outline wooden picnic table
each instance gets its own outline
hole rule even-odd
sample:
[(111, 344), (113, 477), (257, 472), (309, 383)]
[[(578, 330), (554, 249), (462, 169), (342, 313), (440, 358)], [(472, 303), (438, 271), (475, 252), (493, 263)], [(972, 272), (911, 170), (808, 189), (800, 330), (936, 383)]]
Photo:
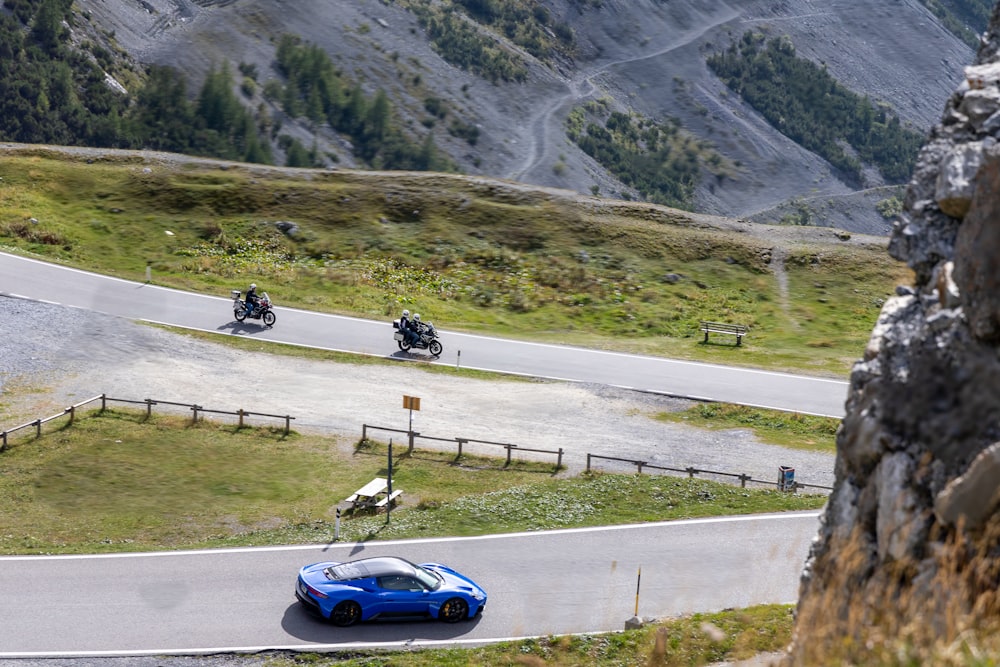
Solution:
[(387, 505), (391, 502), (395, 502), (396, 498), (402, 494), (402, 490), (396, 489), (390, 495), (386, 478), (376, 477), (359, 489), (346, 499), (352, 506), (352, 510), (359, 508), (374, 508), (378, 509)]

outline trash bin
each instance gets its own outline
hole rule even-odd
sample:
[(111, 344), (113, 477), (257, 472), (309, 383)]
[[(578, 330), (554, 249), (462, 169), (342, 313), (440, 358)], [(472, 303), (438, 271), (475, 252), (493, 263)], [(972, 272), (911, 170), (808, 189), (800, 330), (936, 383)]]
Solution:
[(795, 492), (794, 469), (795, 468), (786, 466), (779, 466), (778, 489), (780, 491)]

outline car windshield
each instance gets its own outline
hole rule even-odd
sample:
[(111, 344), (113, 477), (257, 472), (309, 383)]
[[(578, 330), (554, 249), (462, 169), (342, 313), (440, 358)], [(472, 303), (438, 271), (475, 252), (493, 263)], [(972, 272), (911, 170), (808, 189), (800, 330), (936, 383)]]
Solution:
[(429, 590), (437, 590), (442, 583), (443, 579), (436, 573), (425, 569), (419, 566), (415, 566), (414, 571), (414, 576)]

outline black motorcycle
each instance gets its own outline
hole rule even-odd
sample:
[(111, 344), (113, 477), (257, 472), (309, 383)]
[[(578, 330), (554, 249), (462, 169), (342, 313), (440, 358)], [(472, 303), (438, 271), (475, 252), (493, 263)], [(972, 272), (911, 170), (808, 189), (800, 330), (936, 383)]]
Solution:
[(438, 334), (432, 322), (421, 323), (417, 341), (411, 344), (411, 342), (400, 328), (399, 320), (393, 320), (394, 338), (396, 340), (400, 350), (407, 351), (414, 349), (427, 349), (432, 356), (439, 357), (444, 349), (438, 338)]
[(273, 326), (276, 320), (268, 294), (265, 292), (257, 298), (258, 300), (251, 314), (247, 315), (246, 302), (241, 297), (241, 291), (237, 290), (231, 290), (231, 294), (233, 298), (233, 310), (235, 319), (239, 322), (243, 322), (248, 317), (262, 320), (264, 325), (268, 327)]

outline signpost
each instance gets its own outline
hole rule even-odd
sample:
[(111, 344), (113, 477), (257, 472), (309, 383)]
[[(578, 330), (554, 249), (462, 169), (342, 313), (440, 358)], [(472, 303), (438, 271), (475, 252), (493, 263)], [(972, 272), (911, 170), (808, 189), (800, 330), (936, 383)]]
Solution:
[(412, 452), (414, 446), (413, 417), (413, 410), (420, 411), (420, 398), (411, 396), (403, 395), (403, 408), (409, 410), (409, 419), (408, 438), (409, 444), (408, 451)]
[(391, 437), (388, 444), (388, 462), (387, 466), (388, 470), (387, 479), (387, 496), (390, 500), (386, 504), (386, 524), (390, 524), (392, 503), (392, 474), (393, 460), (392, 449), (393, 445)]

